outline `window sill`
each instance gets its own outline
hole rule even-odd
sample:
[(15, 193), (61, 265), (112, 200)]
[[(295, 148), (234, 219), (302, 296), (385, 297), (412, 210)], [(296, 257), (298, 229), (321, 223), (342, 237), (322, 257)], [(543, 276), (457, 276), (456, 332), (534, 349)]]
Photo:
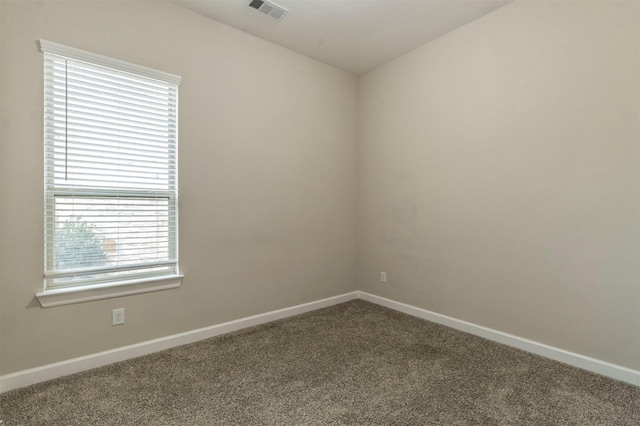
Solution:
[(143, 293), (172, 289), (180, 287), (182, 281), (183, 275), (166, 276), (126, 281), (115, 283), (94, 285), (75, 288), (67, 288), (45, 291), (36, 293), (36, 297), (43, 308), (59, 306), (111, 298), (126, 296)]

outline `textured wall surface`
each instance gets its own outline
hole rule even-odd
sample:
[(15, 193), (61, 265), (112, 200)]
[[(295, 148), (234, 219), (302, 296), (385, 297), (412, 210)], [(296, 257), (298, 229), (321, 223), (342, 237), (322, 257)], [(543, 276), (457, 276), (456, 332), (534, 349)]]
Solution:
[[(636, 369), (640, 368), (640, 179), (639, 170), (640, 112), (640, 2), (529, 2), (514, 2), (363, 76), (359, 82), (359, 289), (570, 351)], [(388, 273), (388, 285), (378, 283), (380, 270)]]
[[(1, 373), (4, 374), (332, 296), (355, 289), (356, 77), (165, 2), (2, 1), (2, 148)], [(186, 277), (180, 289), (46, 309), (42, 309), (33, 295), (43, 287), (43, 57), (35, 43), (40, 38), (181, 75), (179, 156), (180, 178), (180, 264)], [(111, 327), (111, 308), (126, 308), (126, 324)]]
[[(640, 4), (636, 2), (514, 2), (359, 78), (309, 59), (163, 1), (4, 1), (0, 2), (1, 89), (0, 216), (0, 374), (6, 374), (344, 293), (358, 289), (618, 365), (640, 370)], [(42, 287), (43, 261), (43, 60), (35, 45), (41, 38), (180, 75), (180, 264), (186, 277), (180, 289), (45, 309), (33, 297)], [(111, 309), (126, 307), (126, 324), (111, 327)], [(388, 285), (378, 283), (380, 270), (388, 273)]]

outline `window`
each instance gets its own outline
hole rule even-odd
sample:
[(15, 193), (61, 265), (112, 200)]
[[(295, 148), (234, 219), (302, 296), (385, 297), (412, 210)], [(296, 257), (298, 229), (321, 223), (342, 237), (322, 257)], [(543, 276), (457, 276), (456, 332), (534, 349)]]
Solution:
[(177, 106), (179, 77), (50, 42), (41, 39), (40, 46), (44, 56), (45, 222), (45, 293), (65, 289), (82, 290), (153, 282), (179, 277), (178, 264)]

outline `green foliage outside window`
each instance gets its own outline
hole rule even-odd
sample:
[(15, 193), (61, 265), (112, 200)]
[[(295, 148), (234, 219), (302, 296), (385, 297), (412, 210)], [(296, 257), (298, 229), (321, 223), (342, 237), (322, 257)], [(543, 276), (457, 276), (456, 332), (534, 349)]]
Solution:
[(86, 222), (78, 217), (73, 217), (68, 220), (61, 223), (55, 230), (55, 269), (60, 270), (86, 268), (104, 265), (107, 259), (107, 255), (103, 248), (103, 238), (94, 231), (95, 226)]

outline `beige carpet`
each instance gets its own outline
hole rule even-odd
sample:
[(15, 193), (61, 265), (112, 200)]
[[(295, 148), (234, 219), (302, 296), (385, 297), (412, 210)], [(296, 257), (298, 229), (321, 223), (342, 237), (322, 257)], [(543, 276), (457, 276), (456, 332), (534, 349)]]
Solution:
[(24, 425), (567, 425), (640, 425), (640, 388), (571, 367), (362, 301), (358, 300), (151, 355), (5, 393), (0, 396), (0, 418), (3, 426)]

